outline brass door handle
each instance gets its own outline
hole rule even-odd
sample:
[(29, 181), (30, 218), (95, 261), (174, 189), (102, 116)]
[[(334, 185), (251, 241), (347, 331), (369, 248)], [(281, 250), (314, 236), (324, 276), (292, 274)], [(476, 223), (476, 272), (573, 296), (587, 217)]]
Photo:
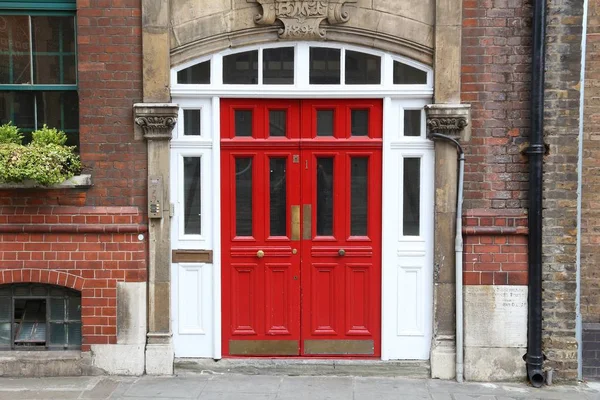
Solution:
[(338, 255), (340, 256), (344, 256), (345, 254), (345, 250), (343, 249), (339, 249), (338, 251)]
[(263, 250), (258, 250), (256, 254), (257, 258), (263, 258), (265, 254)]

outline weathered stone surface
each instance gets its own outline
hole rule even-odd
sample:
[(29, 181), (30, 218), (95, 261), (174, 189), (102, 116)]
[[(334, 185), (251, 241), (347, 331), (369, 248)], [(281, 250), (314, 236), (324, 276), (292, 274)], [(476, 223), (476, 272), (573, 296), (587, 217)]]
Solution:
[(146, 340), (147, 324), (147, 284), (144, 282), (137, 283), (129, 282), (117, 282), (117, 343), (129, 345), (138, 344), (144, 344)]
[(105, 344), (101, 345), (93, 345), (91, 349), (93, 356), (93, 365), (101, 370), (105, 373), (111, 375), (143, 375), (145, 367), (145, 346), (143, 342), (140, 344), (127, 345), (123, 344), (109, 345)]
[(465, 347), (465, 380), (470, 381), (488, 382), (495, 381), (522, 380), (526, 373), (526, 365), (522, 358), (526, 351), (526, 347)]

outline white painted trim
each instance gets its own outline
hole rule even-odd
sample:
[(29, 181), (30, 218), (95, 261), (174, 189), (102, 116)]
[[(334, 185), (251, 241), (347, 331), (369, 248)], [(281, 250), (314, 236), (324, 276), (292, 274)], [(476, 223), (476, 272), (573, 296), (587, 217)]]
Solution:
[(401, 88), (378, 87), (374, 85), (362, 85), (361, 89), (357, 89), (359, 85), (351, 85), (352, 89), (345, 89), (337, 85), (313, 85), (307, 89), (296, 88), (295, 86), (273, 85), (264, 85), (260, 88), (256, 85), (229, 85), (225, 88), (202, 88), (197, 85), (187, 85), (190, 87), (179, 87), (173, 88), (171, 93), (174, 98), (192, 98), (212, 96), (217, 96), (227, 98), (250, 98), (259, 96), (261, 98), (312, 99), (322, 99), (341, 98), (345, 99), (362, 98), (383, 98), (387, 97), (400, 99), (417, 100), (424, 98), (431, 98), (434, 90), (418, 85), (405, 85), (407, 88)]
[(212, 104), (213, 147), (213, 171), (212, 175), (213, 179), (212, 191), (213, 197), (213, 215), (215, 223), (213, 225), (213, 308), (213, 330), (214, 334), (213, 349), (213, 359), (221, 359), (222, 355), (221, 311), (222, 313), (221, 300), (221, 204), (220, 179), (221, 173), (220, 168), (221, 164), (220, 155), (220, 99), (217, 97), (212, 97)]

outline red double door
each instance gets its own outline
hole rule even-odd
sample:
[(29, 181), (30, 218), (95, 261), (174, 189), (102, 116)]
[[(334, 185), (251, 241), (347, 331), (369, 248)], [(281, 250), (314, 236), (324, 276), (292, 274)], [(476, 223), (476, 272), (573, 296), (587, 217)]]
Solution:
[(222, 331), (224, 356), (380, 356), (381, 265), (381, 193), (382, 105), (380, 100), (333, 100), (329, 101), (249, 100), (225, 99), (221, 101), (222, 269)]

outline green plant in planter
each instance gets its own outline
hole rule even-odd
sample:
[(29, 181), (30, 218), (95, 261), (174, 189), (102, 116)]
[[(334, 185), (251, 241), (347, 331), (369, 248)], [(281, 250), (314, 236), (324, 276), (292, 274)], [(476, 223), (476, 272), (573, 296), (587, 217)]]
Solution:
[[(31, 180), (44, 185), (50, 185), (60, 183), (72, 177), (81, 171), (82, 166), (79, 156), (74, 153), (75, 146), (65, 146), (67, 138), (65, 133), (56, 129), (45, 126), (32, 133), (32, 142), (25, 146), (15, 141), (0, 142), (0, 182), (19, 182)], [(9, 131), (12, 124), (0, 126), (0, 136), (4, 130)], [(14, 138), (14, 134), (4, 136)]]
[(12, 122), (0, 126), (0, 144), (21, 144), (22, 142), (23, 136), (20, 132), (19, 128), (13, 125), (12, 126)]

